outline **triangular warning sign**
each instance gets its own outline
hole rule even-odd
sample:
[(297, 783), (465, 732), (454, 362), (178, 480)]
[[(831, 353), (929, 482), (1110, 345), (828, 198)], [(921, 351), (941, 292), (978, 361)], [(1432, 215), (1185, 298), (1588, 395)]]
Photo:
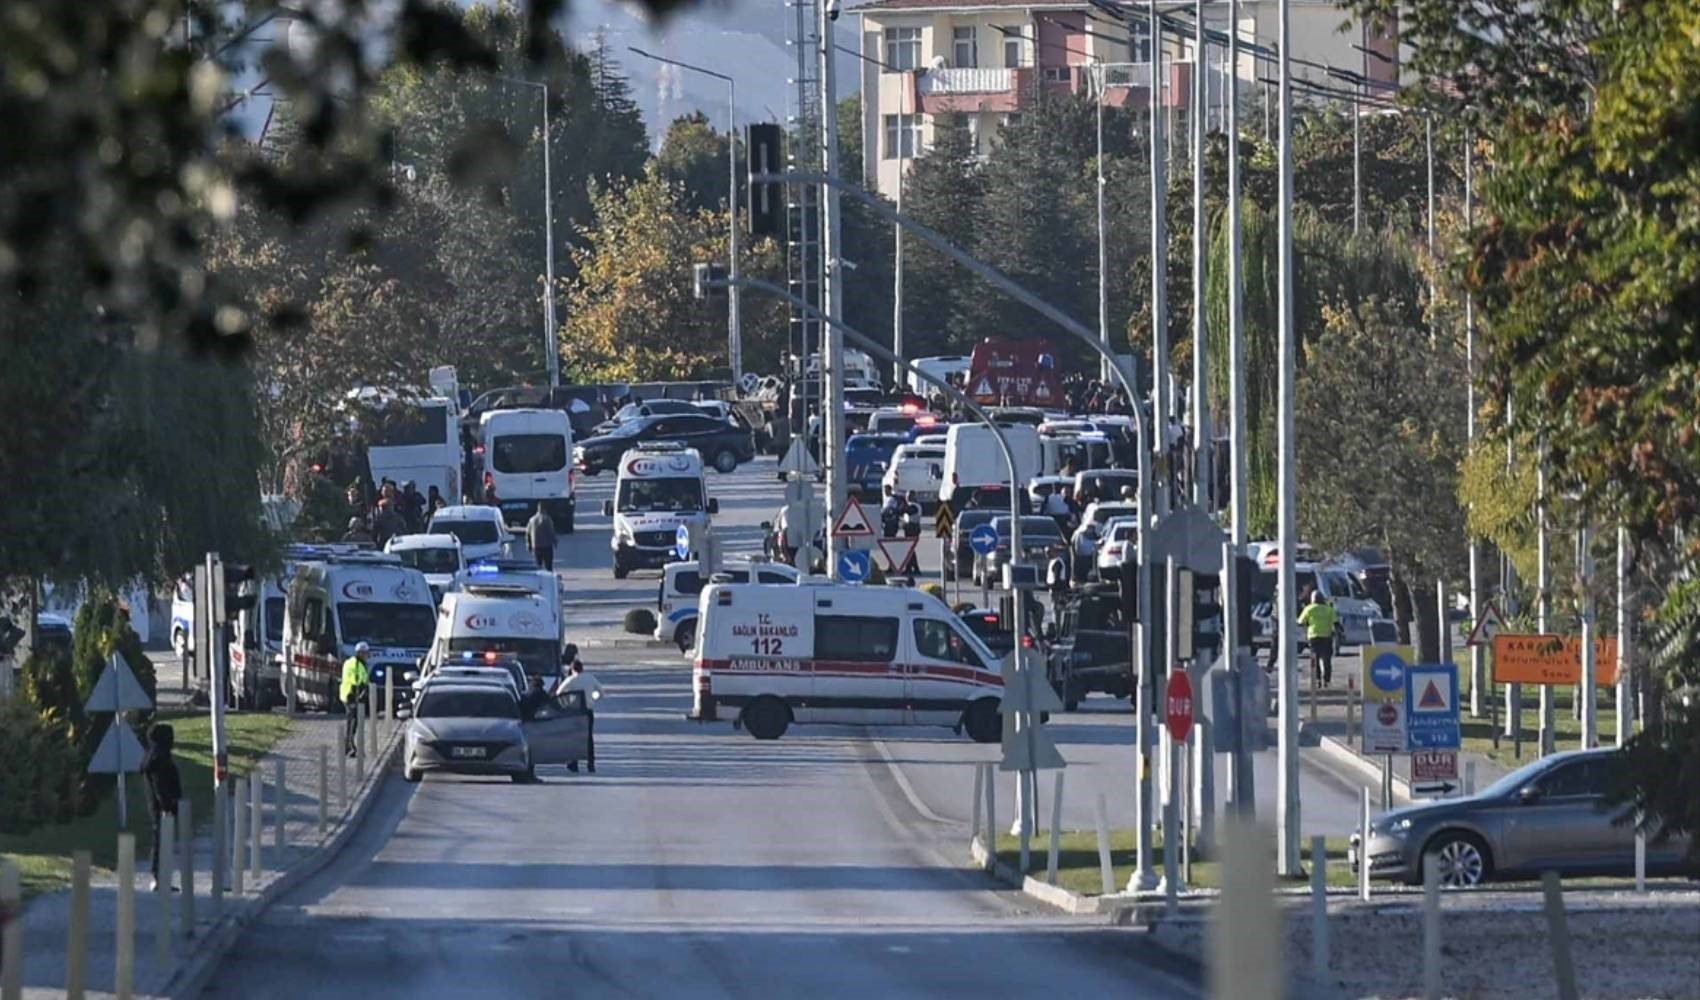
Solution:
[(1051, 392), (1048, 387), (1044, 382), (1040, 382), (1035, 386), (1034, 393), (1034, 397), (1039, 400), (1049, 400), (1051, 397)]
[(995, 392), (988, 378), (983, 377), (976, 387), (975, 392), (975, 396), (993, 396)]
[(835, 537), (845, 538), (850, 537), (873, 537), (875, 532), (860, 502), (852, 496), (847, 502), (834, 525), (832, 533)]
[(114, 655), (109, 661), (107, 667), (98, 680), (85, 705), (85, 712), (109, 712), (147, 710), (153, 708), (153, 703), (131, 670), (121, 657)]
[(1494, 602), (1490, 600), (1485, 605), (1479, 620), (1474, 625), (1466, 640), (1466, 645), (1471, 646), (1491, 644), (1494, 637), (1504, 629), (1503, 617)]
[(115, 715), (89, 763), (88, 768), (89, 773), (129, 773), (139, 771), (144, 757), (144, 751), (140, 743), (127, 724)]
[(900, 573), (912, 556), (919, 541), (918, 537), (879, 538), (878, 544), (888, 563), (889, 569), (894, 573)]
[(1419, 707), (1423, 709), (1444, 709), (1448, 703), (1434, 680), (1429, 680), (1425, 689), (1418, 702)]

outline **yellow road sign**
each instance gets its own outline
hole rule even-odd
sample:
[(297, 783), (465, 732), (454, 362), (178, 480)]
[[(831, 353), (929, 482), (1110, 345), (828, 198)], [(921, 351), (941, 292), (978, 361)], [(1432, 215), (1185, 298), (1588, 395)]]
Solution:
[(947, 539), (951, 536), (954, 526), (954, 514), (948, 502), (941, 499), (935, 511), (935, 537), (942, 539)]

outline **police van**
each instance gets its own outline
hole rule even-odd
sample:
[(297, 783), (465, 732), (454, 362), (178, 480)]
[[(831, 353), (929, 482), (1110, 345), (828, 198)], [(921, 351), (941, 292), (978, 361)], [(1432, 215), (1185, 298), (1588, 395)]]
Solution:
[(710, 515), (718, 512), (718, 501), (708, 497), (702, 459), (697, 451), (678, 442), (649, 442), (625, 452), (619, 462), (614, 500), (604, 501), (604, 515), (614, 518), (611, 542), (613, 576), (624, 580), (634, 568), (660, 568), (675, 557), (673, 553), (679, 525), (707, 526)]
[(419, 570), (403, 565), (397, 556), (367, 551), (332, 553), (299, 564), (286, 589), (282, 639), (284, 671), (301, 705), (329, 710), (340, 709), (341, 665), (361, 641), (369, 646), (367, 661), (371, 683), (383, 687), (387, 671), (400, 671), (394, 682), (400, 700), (406, 692), (419, 658), (429, 650), (435, 625), (435, 608), (429, 585)]
[(426, 674), (443, 664), (463, 660), (466, 654), (511, 654), (517, 657), (527, 676), (543, 677), (547, 685), (561, 673), (561, 645), (560, 606), (522, 585), (473, 583), (445, 595), (437, 614), (429, 650), (421, 664)]
[[(688, 652), (695, 640), (698, 617), (698, 601), (702, 588), (710, 581), (704, 579), (699, 560), (669, 563), (664, 567), (658, 593), (655, 640), (674, 642), (682, 652)], [(774, 584), (796, 584), (802, 575), (795, 567), (763, 558), (746, 557), (727, 560), (713, 577), (714, 582)]]
[(691, 719), (732, 721), (758, 739), (777, 739), (794, 723), (951, 726), (977, 742), (998, 742), (1002, 735), (1000, 661), (938, 598), (918, 590), (807, 582), (795, 587), (715, 583), (705, 588), (699, 602), (699, 640), (693, 670), (694, 701)]

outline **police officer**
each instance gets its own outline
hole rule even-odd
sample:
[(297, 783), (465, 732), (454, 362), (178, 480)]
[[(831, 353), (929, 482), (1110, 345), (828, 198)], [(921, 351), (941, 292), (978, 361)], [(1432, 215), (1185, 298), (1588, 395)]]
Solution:
[(360, 706), (366, 699), (369, 674), (366, 662), (369, 646), (365, 641), (357, 643), (353, 655), (343, 662), (340, 686), (340, 695), (346, 709), (345, 754), (350, 757), (356, 756), (357, 752), (360, 718)]
[(1326, 687), (1331, 684), (1332, 669), (1333, 635), (1338, 619), (1337, 611), (1326, 600), (1320, 590), (1314, 590), (1311, 596), (1311, 603), (1302, 610), (1297, 622), (1306, 628), (1307, 640), (1310, 648), (1314, 682)]

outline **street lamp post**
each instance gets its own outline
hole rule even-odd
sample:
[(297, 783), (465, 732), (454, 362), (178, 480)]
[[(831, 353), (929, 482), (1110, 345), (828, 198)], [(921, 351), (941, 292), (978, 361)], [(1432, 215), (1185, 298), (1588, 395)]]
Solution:
[(556, 321), (556, 287), (554, 257), (551, 162), (552, 158), (548, 88), (545, 83), (494, 74), (495, 79), (509, 83), (536, 88), (540, 91), (542, 104), (542, 143), (545, 220), (545, 243), (546, 287), (544, 297), (544, 345), (550, 388), (558, 387), (560, 381), (559, 370), (558, 327)]
[(735, 82), (733, 77), (704, 67), (657, 55), (636, 47), (628, 46), (629, 51), (644, 58), (694, 72), (723, 81), (728, 87), (726, 132), (728, 145), (728, 192), (727, 199), (729, 223), (728, 247), (730, 284), (728, 294), (728, 360), (734, 382), (741, 380), (743, 373), (741, 333), (741, 287), (739, 283), (738, 190), (738, 171), (735, 115)]
[(1301, 869), (1299, 837), (1299, 774), (1297, 652), (1295, 574), (1296, 524), (1295, 381), (1297, 338), (1294, 321), (1292, 90), (1290, 30), (1291, 0), (1279, 0), (1278, 41), (1279, 92), (1278, 193), (1278, 480), (1277, 530), (1279, 559), (1276, 598), (1279, 697), (1277, 871), (1284, 876), (1297, 875)]

